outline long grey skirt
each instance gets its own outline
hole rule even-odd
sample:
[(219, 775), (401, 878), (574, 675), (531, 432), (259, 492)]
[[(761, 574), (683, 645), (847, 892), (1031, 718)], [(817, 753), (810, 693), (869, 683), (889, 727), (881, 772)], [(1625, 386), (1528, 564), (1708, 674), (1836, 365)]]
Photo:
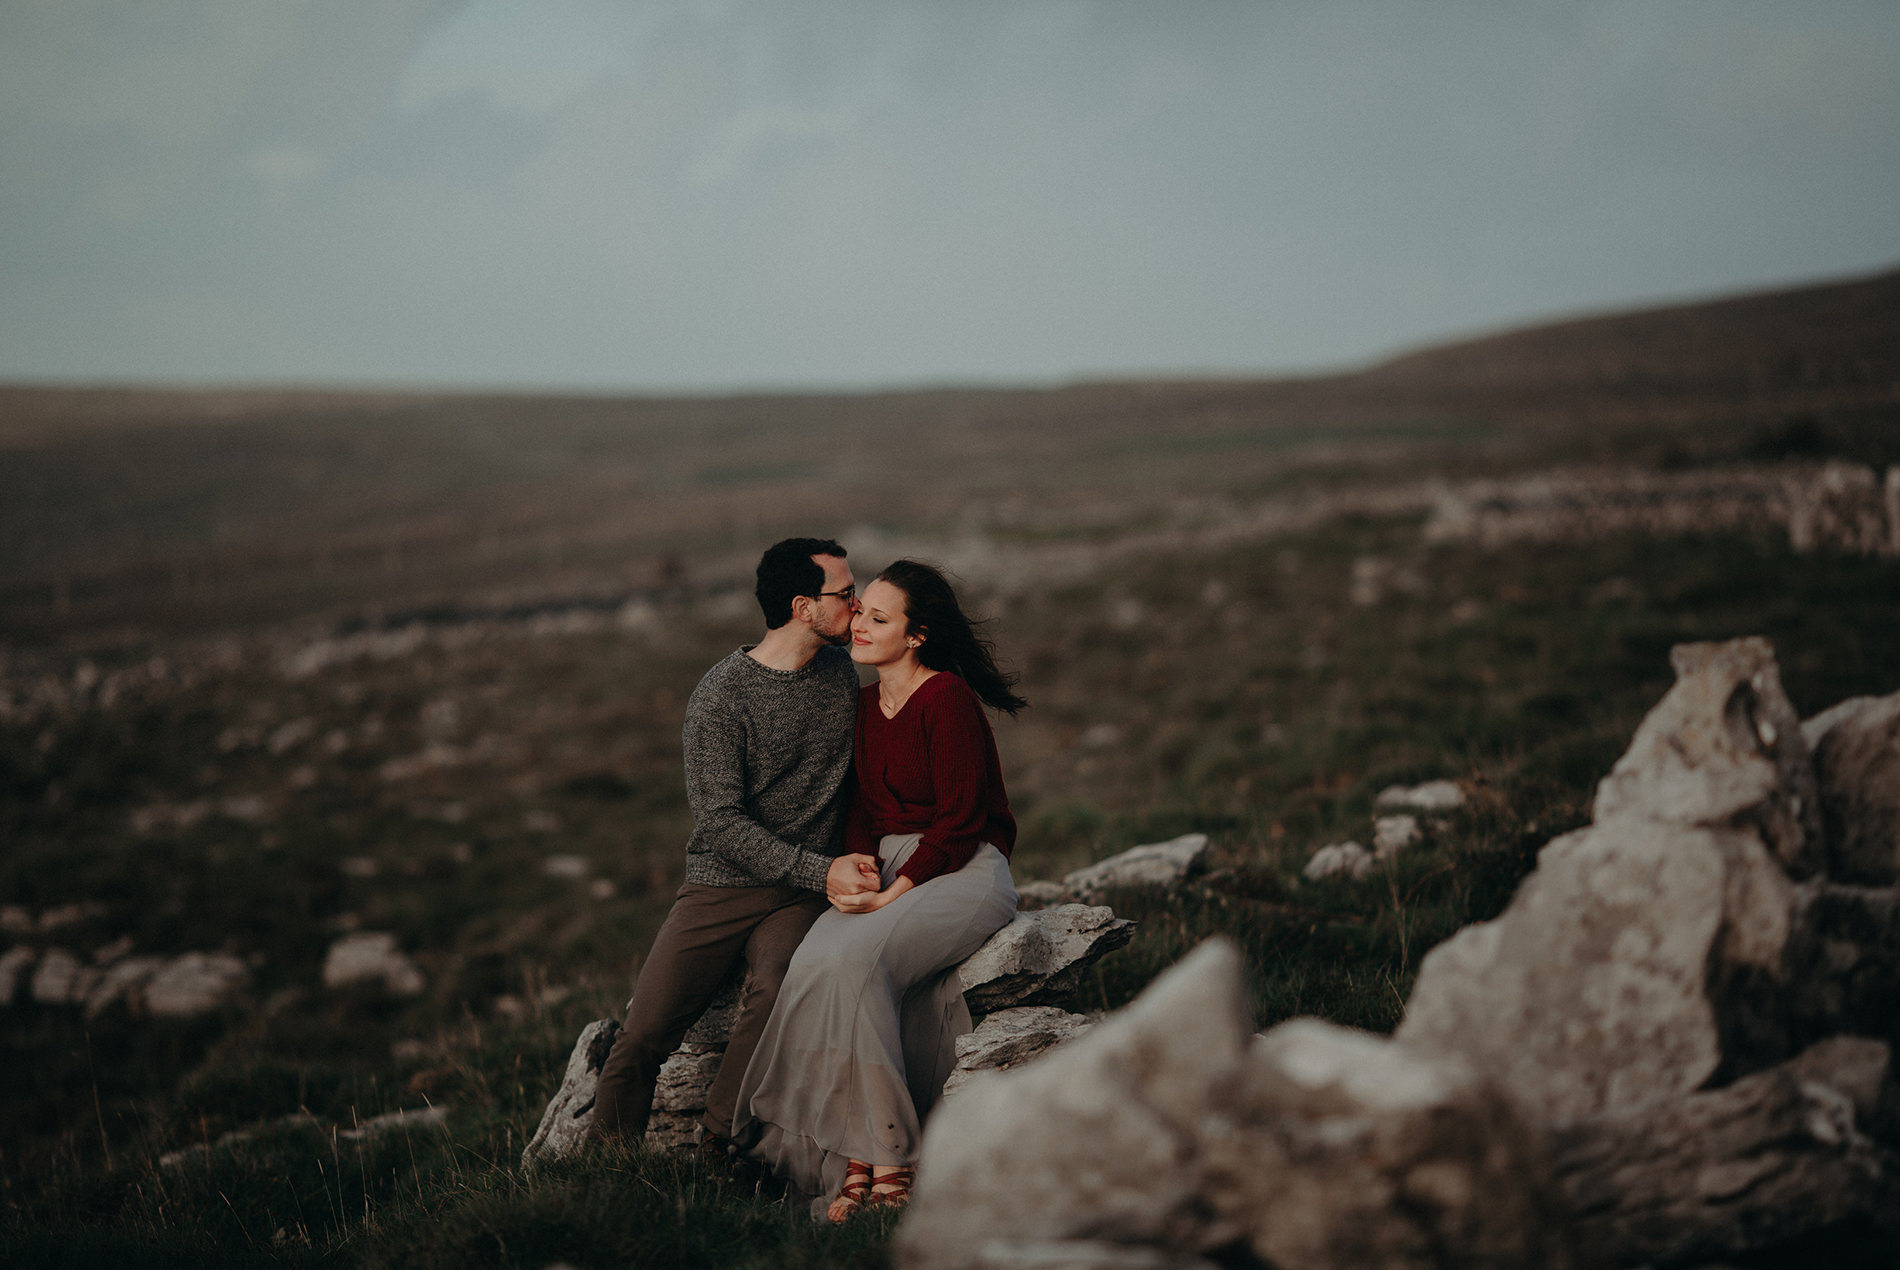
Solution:
[[(1005, 858), (993, 845), (983, 844), (963, 868), (923, 883), (872, 914), (847, 914), (831, 908), (819, 917), (791, 960), (780, 994), (738, 1091), (734, 1136), (779, 1175), (813, 1200), (815, 1217), (843, 1183), (846, 1161), (856, 1159), (879, 1165), (911, 1165), (917, 1159), (923, 1120), (955, 1065), (954, 1040), (972, 1028), (954, 968), (1013, 918), (1018, 901)], [(881, 880), (887, 887), (915, 848), (920, 834), (884, 836), (879, 851)]]

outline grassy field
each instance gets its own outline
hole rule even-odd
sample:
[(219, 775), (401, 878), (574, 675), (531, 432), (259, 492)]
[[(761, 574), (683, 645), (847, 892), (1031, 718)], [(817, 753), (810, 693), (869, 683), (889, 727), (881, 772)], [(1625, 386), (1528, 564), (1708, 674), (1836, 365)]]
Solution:
[[(222, 1017), (172, 1025), (25, 1003), (6, 1014), (4, 1243), (15, 1263), (458, 1265), (878, 1264), (886, 1231), (873, 1223), (838, 1234), (684, 1160), (620, 1154), (523, 1174), (515, 1164), (583, 1024), (617, 1012), (678, 874), (687, 821), (676, 751), (680, 708), (698, 673), (752, 630), (740, 596), (710, 593), (624, 615), (443, 625), (405, 640), (310, 646), (237, 641), (199, 665), (97, 667), (128, 684), (107, 704), (97, 690), (5, 730), (4, 900), (36, 913), (84, 902), (83, 915), (36, 941), (86, 952), (124, 938), (142, 954), (224, 948), (254, 963), (251, 993)], [(1546, 839), (1584, 821), (1594, 785), (1670, 681), (1670, 644), (1759, 632), (1776, 642), (1789, 692), (1802, 712), (1900, 685), (1900, 572), (1890, 560), (1796, 556), (1770, 535), (1508, 546), (1425, 545), (1415, 517), (1358, 518), (1204, 553), (1118, 556), (1110, 573), (976, 599), (996, 610), (995, 638), (1022, 671), (1033, 709), (998, 730), (1023, 831), (1015, 872), (1043, 878), (1143, 841), (1201, 829), (1216, 843), (1216, 869), (1195, 887), (1109, 897), (1142, 931), (1068, 1003), (1076, 1010), (1114, 1009), (1200, 938), (1221, 931), (1247, 950), (1260, 1026), (1303, 1013), (1384, 1032), (1396, 1024), (1421, 954), (1462, 925), (1498, 912)], [(1419, 848), (1362, 882), (1303, 883), (1298, 871), (1319, 844), (1369, 835), (1373, 796), (1387, 784), (1442, 777), (1463, 781), (1472, 798)], [(430, 986), (413, 999), (319, 987), (324, 949), (347, 929), (391, 930), (424, 968)], [(342, 1135), (372, 1115), (441, 1106), (445, 1121), (357, 1142)], [(1365, 559), (1381, 561), (1382, 592), (1353, 594)], [(172, 1167), (163, 1154), (213, 1143)]]

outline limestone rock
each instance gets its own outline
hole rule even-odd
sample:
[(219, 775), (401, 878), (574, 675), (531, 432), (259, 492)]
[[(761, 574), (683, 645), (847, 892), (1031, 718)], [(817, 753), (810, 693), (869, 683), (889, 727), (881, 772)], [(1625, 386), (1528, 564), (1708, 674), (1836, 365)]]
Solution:
[[(1018, 916), (959, 967), (967, 1005), (977, 1015), (1070, 995), (1084, 972), (1100, 956), (1126, 945), (1134, 934), (1136, 923), (1115, 917), (1109, 908), (1071, 904)], [(651, 1148), (696, 1141), (700, 1116), (735, 1022), (742, 975), (735, 972), (661, 1069), (645, 1142)], [(543, 1117), (543, 1128), (562, 1124), (557, 1108), (580, 1119), (580, 1127), (569, 1133), (550, 1129), (542, 1146), (531, 1145), (529, 1154), (565, 1154), (579, 1144), (581, 1132), (591, 1120), (593, 1088), (607, 1051), (603, 1048), (589, 1069), (579, 1041), (566, 1078)], [(598, 1036), (600, 1028), (619, 1026), (602, 1020), (583, 1030), (581, 1042)]]
[(1135, 923), (1116, 917), (1107, 906), (1067, 905), (1019, 914), (958, 967), (969, 1011), (978, 1015), (1013, 1006), (1046, 1003), (1072, 994), (1084, 971), (1102, 956), (1127, 944), (1135, 934)]
[(1374, 856), (1381, 860), (1392, 858), (1423, 840), (1423, 833), (1415, 816), (1404, 814), (1381, 817), (1374, 821)]
[(105, 969), (99, 981), (85, 1000), (85, 1012), (88, 1017), (96, 1017), (117, 1003), (135, 1011), (146, 1006), (146, 993), (151, 981), (167, 966), (164, 958), (148, 956), (144, 957), (128, 957), (117, 961)]
[(1887, 550), (1889, 537), (1885, 501), (1872, 467), (1833, 459), (1812, 477), (1790, 481), (1788, 492), (1788, 529), (1791, 545), (1796, 552), (1826, 551), (1871, 554)]
[(1081, 899), (1093, 898), (1112, 888), (1128, 886), (1165, 887), (1190, 877), (1203, 866), (1208, 847), (1208, 836), (1201, 833), (1189, 833), (1165, 842), (1136, 846), (1095, 864), (1065, 875), (1062, 883), (1070, 893)]
[(1900, 692), (1883, 698), (1854, 698), (1803, 724), (1804, 735), (1811, 745), (1827, 846), (1828, 875), (1838, 881), (1891, 885), (1900, 876)]
[(1040, 1264), (1027, 1256), (1086, 1256), (1092, 1243), (1114, 1250), (1095, 1265), (1178, 1265), (1208, 1256), (1288, 1267), (1567, 1266), (1565, 1227), (1509, 1107), (1453, 1061), (1405, 1054), (1386, 1041), (1318, 1023), (1289, 1024), (1257, 1042), (1251, 1035), (1238, 950), (1213, 939), (1158, 979), (1135, 1002), (1047, 1057), (1012, 1072), (980, 1074), (933, 1118), (925, 1135), (915, 1197), (893, 1244), (896, 1264), (911, 1270)]
[(1056, 1007), (1028, 1006), (1000, 1010), (990, 1014), (973, 1030), (956, 1041), (957, 1064), (942, 1090), (946, 1098), (964, 1086), (977, 1071), (1006, 1070), (1043, 1054), (1092, 1027), (1094, 1020)]
[(524, 1169), (543, 1155), (556, 1158), (570, 1154), (581, 1146), (591, 1125), (595, 1093), (600, 1071), (621, 1027), (613, 1020), (598, 1020), (583, 1029), (570, 1056), (560, 1088), (549, 1102), (537, 1130), (522, 1152), (521, 1162)]
[(390, 993), (396, 995), (413, 995), (423, 990), (425, 981), (419, 968), (400, 950), (395, 935), (384, 932), (353, 932), (336, 941), (328, 951), (322, 970), (322, 981), (325, 987), (336, 988), (362, 984), (379, 983)]
[(1504, 915), (1466, 928), (1427, 954), (1398, 1033), (1400, 1040), (1465, 1057), (1546, 1123), (1558, 1125), (1684, 1095), (1706, 1082), (1722, 1061), (1722, 1027), (1708, 988), (1724, 963), (1769, 972), (1779, 969), (1792, 922), (1793, 889), (1758, 839), (1750, 834), (1683, 827), (1633, 819), (1578, 831), (1549, 843)]
[(1556, 1135), (1553, 1168), (1587, 1238), (1621, 1264), (1688, 1263), (1743, 1253), (1900, 1205), (1892, 1153), (1882, 1150), (1860, 1130), (1887, 1075), (1889, 1049), (1879, 1041), (1842, 1038), (1818, 1046), (1788, 1063), (1657, 1106), (1595, 1118)]
[(653, 1109), (661, 1111), (698, 1114), (706, 1109), (708, 1093), (720, 1067), (724, 1046), (710, 1046), (687, 1041), (665, 1061), (656, 1079)]
[(36, 1002), (47, 1005), (65, 1005), (83, 1001), (98, 980), (99, 972), (83, 963), (68, 950), (56, 947), (46, 950), (35, 968), (30, 983), (31, 998)]
[(1678, 682), (1640, 724), (1629, 747), (1599, 786), (1593, 810), (1597, 823), (1634, 817), (1690, 826), (1755, 825), (1782, 864), (1796, 878), (1812, 875), (1824, 866), (1816, 785), (1799, 720), (1781, 687), (1772, 647), (1758, 636), (1725, 642), (1677, 645), (1670, 654)]
[(248, 984), (251, 971), (242, 959), (229, 954), (191, 952), (164, 963), (143, 987), (144, 1008), (151, 1014), (160, 1017), (185, 1018), (210, 1013), (224, 1006)]
[(1362, 879), (1369, 873), (1375, 861), (1374, 854), (1355, 841), (1324, 845), (1317, 850), (1302, 871), (1302, 876), (1309, 880), (1323, 880), (1340, 877)]
[(1444, 814), (1462, 807), (1466, 800), (1463, 791), (1455, 782), (1448, 780), (1434, 780), (1411, 787), (1396, 785), (1385, 788), (1375, 799), (1375, 808), (1435, 814)]

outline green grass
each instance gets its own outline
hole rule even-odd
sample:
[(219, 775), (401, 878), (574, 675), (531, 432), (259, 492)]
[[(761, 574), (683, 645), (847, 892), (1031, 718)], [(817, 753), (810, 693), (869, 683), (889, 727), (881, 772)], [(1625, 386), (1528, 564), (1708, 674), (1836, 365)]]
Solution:
[[(539, 638), (511, 629), (288, 681), (257, 651), (122, 699), (0, 725), (0, 901), (38, 912), (84, 899), (102, 910), (29, 941), (88, 953), (126, 935), (139, 954), (225, 948), (255, 962), (251, 994), (226, 1014), (181, 1026), (18, 1003), (2, 1017), (0, 1258), (21, 1265), (881, 1265), (887, 1229), (873, 1220), (837, 1232), (678, 1157), (606, 1154), (522, 1174), (516, 1162), (585, 1022), (615, 1015), (679, 875), (687, 820), (678, 764), (679, 712), (699, 673), (749, 634), (749, 622), (684, 608), (663, 613), (660, 639), (609, 631)], [(1303, 1013), (1382, 1032), (1395, 1026), (1423, 954), (1462, 925), (1499, 913), (1549, 837), (1585, 822), (1595, 786), (1669, 683), (1672, 643), (1762, 633), (1776, 644), (1788, 692), (1804, 716), (1849, 695), (1900, 689), (1900, 570), (1892, 561), (1792, 556), (1781, 542), (1742, 536), (1508, 547), (1422, 546), (1415, 519), (1352, 520), (1264, 543), (1113, 559), (1092, 580), (981, 600), (1001, 610), (993, 631), (1033, 706), (997, 730), (1022, 831), (1013, 867), (1019, 879), (1050, 877), (1135, 844), (1198, 830), (1213, 838), (1215, 872), (1201, 885), (1108, 897), (1141, 931), (1076, 992), (1071, 1009), (1116, 1008), (1203, 938), (1225, 933), (1246, 952), (1261, 1026)], [(1368, 835), (1379, 789), (1439, 776), (1460, 779), (1472, 797), (1419, 847), (1362, 881), (1308, 883), (1299, 871), (1320, 844)], [(430, 979), (414, 999), (320, 988), (323, 951), (347, 928), (394, 931)], [(219, 814), (134, 833), (133, 811), (255, 794), (270, 804), (256, 821)], [(372, 1116), (428, 1103), (448, 1109), (446, 1126), (353, 1143), (335, 1133)], [(1369, 605), (1351, 599), (1354, 560), (1385, 558), (1399, 581)], [(386, 766), (435, 740), (470, 757), (388, 779)], [(163, 1168), (159, 1156), (243, 1128), (255, 1136)], [(555, 852), (587, 858), (590, 880), (548, 876), (541, 862)], [(270, 738), (300, 719), (306, 738), (274, 750)]]

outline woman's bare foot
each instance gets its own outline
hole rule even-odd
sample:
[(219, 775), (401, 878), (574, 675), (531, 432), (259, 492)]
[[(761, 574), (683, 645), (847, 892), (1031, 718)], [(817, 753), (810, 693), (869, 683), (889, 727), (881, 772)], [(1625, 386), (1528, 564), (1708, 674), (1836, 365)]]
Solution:
[(870, 1203), (873, 1180), (873, 1166), (851, 1158), (847, 1163), (847, 1172), (839, 1193), (827, 1208), (827, 1219), (834, 1224), (841, 1224)]

